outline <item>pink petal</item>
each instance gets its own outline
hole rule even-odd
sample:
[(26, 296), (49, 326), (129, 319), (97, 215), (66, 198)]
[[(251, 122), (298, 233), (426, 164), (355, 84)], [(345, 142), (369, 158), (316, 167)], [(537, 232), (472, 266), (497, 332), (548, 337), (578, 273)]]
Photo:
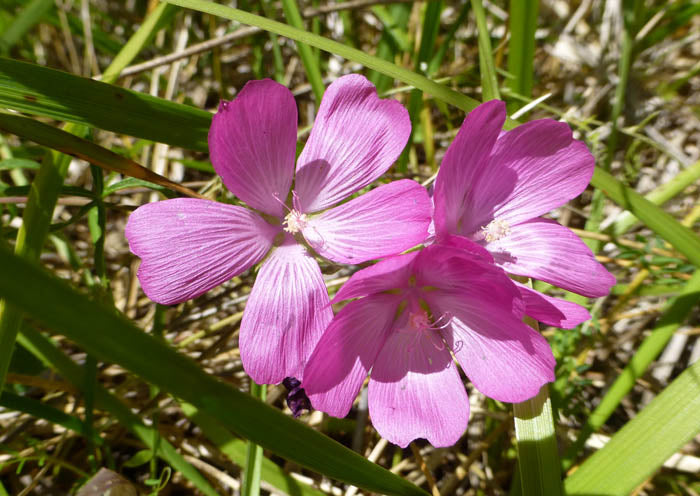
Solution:
[(474, 182), (488, 162), (490, 153), (501, 131), (506, 116), (505, 103), (496, 99), (481, 105), (468, 114), (453, 142), (449, 147), (443, 159), (436, 179), (434, 196), (436, 233), (471, 234), (472, 231), (465, 231), (459, 222), (468, 211), (472, 216), (473, 208)]
[(275, 384), (290, 376), (302, 379), (304, 365), (333, 316), (327, 291), (317, 262), (288, 234), (282, 245), (274, 249), (263, 263), (249, 297), (241, 324), (239, 343), (241, 357), (245, 371), (259, 384)]
[(549, 219), (537, 218), (511, 227), (510, 232), (506, 237), (488, 244), (487, 248), (501, 267), (508, 272), (515, 274), (539, 279), (573, 292), (589, 297), (598, 297), (607, 295), (616, 281), (613, 275), (597, 262), (589, 248), (570, 230)]
[(328, 327), (311, 356), (304, 371), (304, 380), (302, 385), (314, 408), (337, 417), (343, 417), (347, 415), (356, 397), (386, 338), (386, 334), (393, 322), (400, 296), (383, 294), (372, 296), (351, 302), (338, 313)]
[(143, 260), (137, 273), (146, 296), (159, 303), (168, 305), (192, 299), (239, 274), (260, 261), (269, 250), (280, 228), (270, 225), (254, 212), (244, 208), (206, 200), (180, 198), (142, 205), (130, 215), (125, 231), (132, 252)]
[(452, 331), (451, 346), (457, 360), (467, 376), (478, 390), (496, 400), (508, 402), (520, 402), (535, 396), (543, 384), (554, 381), (555, 361), (547, 341), (538, 333), (522, 322), (505, 308), (495, 302), (490, 294), (486, 293), (477, 298), (472, 294), (460, 294), (437, 291), (429, 297), (429, 305), (433, 311), (448, 311), (452, 317), (449, 327)]
[(536, 320), (549, 325), (567, 329), (571, 329), (591, 318), (590, 314), (587, 309), (573, 302), (558, 298), (552, 297), (532, 289), (527, 286), (514, 281), (520, 291), (526, 306), (525, 313)]
[(496, 142), (489, 162), (473, 187), (474, 194), (473, 202), (480, 215), (470, 214), (469, 222), (464, 221), (465, 233), (474, 232), (494, 219), (504, 220), (512, 225), (537, 217), (558, 207), (580, 194), (588, 185), (594, 170), (594, 159), (583, 142), (573, 140), (571, 130), (567, 124), (548, 119), (529, 122), (507, 132)]
[(339, 263), (357, 264), (365, 261), (399, 253), (421, 243), (426, 237), (431, 215), (431, 207), (428, 195), (424, 187), (412, 180), (398, 180), (379, 187), (363, 195), (311, 218), (303, 233), (310, 245), (322, 256)]
[(369, 409), (372, 423), (381, 436), (403, 448), (416, 438), (424, 438), (437, 447), (453, 446), (466, 430), (469, 414), (469, 404), (465, 389), (455, 364), (447, 348), (437, 346), (436, 341), (428, 336), (427, 332), (407, 331), (395, 331), (390, 334), (376, 360), (371, 373), (368, 394)]
[(295, 189), (299, 196), (301, 211), (307, 213), (321, 210), (332, 206), (375, 180), (385, 172), (400, 154), (408, 139), (411, 127), (407, 110), (396, 100), (382, 100), (377, 97), (376, 88), (363, 76), (354, 74), (341, 77), (331, 84), (326, 91), (308, 141), (298, 160)]
[(493, 256), (491, 255), (489, 251), (477, 243), (469, 239), (458, 235), (444, 234), (439, 237), (439, 243), (444, 246), (454, 247), (463, 250), (467, 253), (490, 263), (494, 262)]
[(390, 257), (364, 269), (355, 272), (337, 293), (333, 299), (334, 303), (343, 300), (365, 296), (405, 287), (411, 274), (413, 261), (420, 252), (411, 252), (411, 253)]
[(217, 173), (221, 176), (226, 187), (239, 198), (252, 207), (274, 216), (283, 216), (285, 212), (283, 205), (287, 198), (292, 182), (296, 149), (297, 111), (293, 96), (287, 88), (272, 80), (267, 79), (258, 81), (249, 81), (232, 102), (221, 102), (219, 109), (214, 116), (209, 133), (210, 158)]
[[(484, 295), (488, 295), (489, 304), (501, 311), (507, 311), (519, 317), (524, 316), (524, 306), (518, 290), (510, 279), (502, 269), (477, 257), (470, 253), (450, 246), (438, 245), (432, 245), (421, 250), (413, 265), (413, 273), (415, 274), (416, 286), (433, 288), (427, 294), (436, 289), (458, 294), (467, 299), (464, 304), (474, 304), (476, 308), (481, 308)], [(444, 309), (449, 316), (449, 307)]]

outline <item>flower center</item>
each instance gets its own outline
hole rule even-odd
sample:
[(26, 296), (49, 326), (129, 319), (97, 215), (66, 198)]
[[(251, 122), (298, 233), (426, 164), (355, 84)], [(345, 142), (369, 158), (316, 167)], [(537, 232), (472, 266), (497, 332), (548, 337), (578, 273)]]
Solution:
[(305, 228), (307, 224), (308, 220), (306, 215), (296, 210), (290, 210), (288, 214), (285, 216), (284, 223), (284, 230), (289, 233), (294, 234), (299, 232)]
[(481, 231), (482, 239), (484, 239), (488, 242), (491, 242), (499, 240), (509, 235), (511, 231), (510, 225), (504, 220), (495, 219), (486, 226), (481, 226)]

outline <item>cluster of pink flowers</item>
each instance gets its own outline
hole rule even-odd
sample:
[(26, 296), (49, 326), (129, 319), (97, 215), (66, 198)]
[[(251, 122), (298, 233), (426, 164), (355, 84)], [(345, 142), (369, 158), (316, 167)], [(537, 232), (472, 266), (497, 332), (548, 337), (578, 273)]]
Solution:
[[(591, 317), (582, 306), (537, 292), (508, 278), (508, 274), (531, 277), (592, 298), (606, 294), (615, 281), (577, 236), (555, 221), (539, 217), (583, 192), (593, 173), (594, 161), (584, 144), (574, 139), (568, 125), (550, 120), (533, 121), (503, 133), (506, 111), (502, 101), (487, 102), (470, 113), (443, 159), (432, 196), (414, 180), (394, 181), (342, 202), (379, 178), (397, 159), (411, 134), (409, 114), (397, 101), (379, 99), (372, 84), (361, 75), (347, 75), (328, 86), (311, 133), (295, 165), (297, 110), (290, 90), (270, 80), (249, 82), (233, 101), (221, 103), (209, 133), (211, 163), (229, 190), (249, 208), (211, 201), (181, 198), (144, 205), (131, 214), (125, 231), (132, 251), (143, 260), (137, 273), (146, 294), (158, 303), (173, 304), (192, 299), (260, 263), (242, 320), (239, 341), (242, 362), (247, 373), (258, 383), (279, 383), (291, 376), (296, 398), (303, 387), (313, 407), (338, 417), (347, 415), (368, 374), (370, 418), (380, 435), (403, 447), (416, 438), (426, 438), (435, 446), (453, 445), (465, 431), (469, 415), (468, 398), (453, 356), (475, 388), (491, 398), (516, 403), (533, 397), (545, 383), (553, 381), (555, 361), (546, 339), (521, 321), (525, 314), (553, 326), (571, 328)], [(345, 265), (383, 259), (353, 274), (332, 301), (351, 300), (334, 316), (317, 257)]]

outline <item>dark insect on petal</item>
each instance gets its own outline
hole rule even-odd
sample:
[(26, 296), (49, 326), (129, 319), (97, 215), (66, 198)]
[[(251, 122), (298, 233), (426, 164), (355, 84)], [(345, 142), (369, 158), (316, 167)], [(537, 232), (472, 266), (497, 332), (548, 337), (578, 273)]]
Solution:
[(293, 416), (297, 419), (301, 414), (303, 410), (311, 411), (312, 409), (309, 398), (307, 396), (303, 388), (301, 388), (301, 382), (297, 379), (293, 377), (288, 377), (283, 380), (282, 384), (289, 390), (286, 400), (288, 406), (292, 412)]

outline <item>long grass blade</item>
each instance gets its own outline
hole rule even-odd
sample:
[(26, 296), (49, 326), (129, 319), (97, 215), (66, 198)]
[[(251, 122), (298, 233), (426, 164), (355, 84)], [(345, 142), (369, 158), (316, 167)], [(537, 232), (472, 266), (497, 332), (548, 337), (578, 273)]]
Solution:
[(500, 96), (492, 52), (490, 35), (486, 21), (483, 5), (481, 0), (472, 0), (472, 6), (476, 19), (478, 34), (479, 61), (483, 101), (488, 101), (494, 99), (500, 99)]
[[(425, 492), (416, 486), (367, 460), (363, 457), (277, 410), (208, 375), (194, 362), (132, 325), (129, 321), (114, 313), (113, 309), (90, 300), (74, 291), (64, 282), (47, 274), (35, 265), (0, 247), (0, 296), (51, 328), (57, 329), (101, 360), (117, 363), (155, 385), (207, 412), (228, 428), (246, 438), (288, 459), (333, 478), (376, 492), (385, 494), (425, 496)], [(23, 292), (16, 291), (18, 284), (22, 284)], [(99, 326), (101, 333), (95, 333), (94, 329)]]
[[(511, 76), (507, 81), (508, 88), (515, 93), (528, 97), (531, 95), (534, 77), (535, 34), (538, 14), (539, 0), (518, 0), (510, 3), (509, 14), (509, 25), (510, 37), (508, 47), (508, 71)], [(510, 114), (522, 106), (519, 102), (515, 101), (509, 103)]]
[(606, 495), (615, 496), (624, 496), (629, 494), (686, 443), (694, 438), (700, 430), (700, 360), (681, 374), (633, 419), (617, 432), (605, 446), (595, 453), (564, 481), (566, 495), (573, 496)]

